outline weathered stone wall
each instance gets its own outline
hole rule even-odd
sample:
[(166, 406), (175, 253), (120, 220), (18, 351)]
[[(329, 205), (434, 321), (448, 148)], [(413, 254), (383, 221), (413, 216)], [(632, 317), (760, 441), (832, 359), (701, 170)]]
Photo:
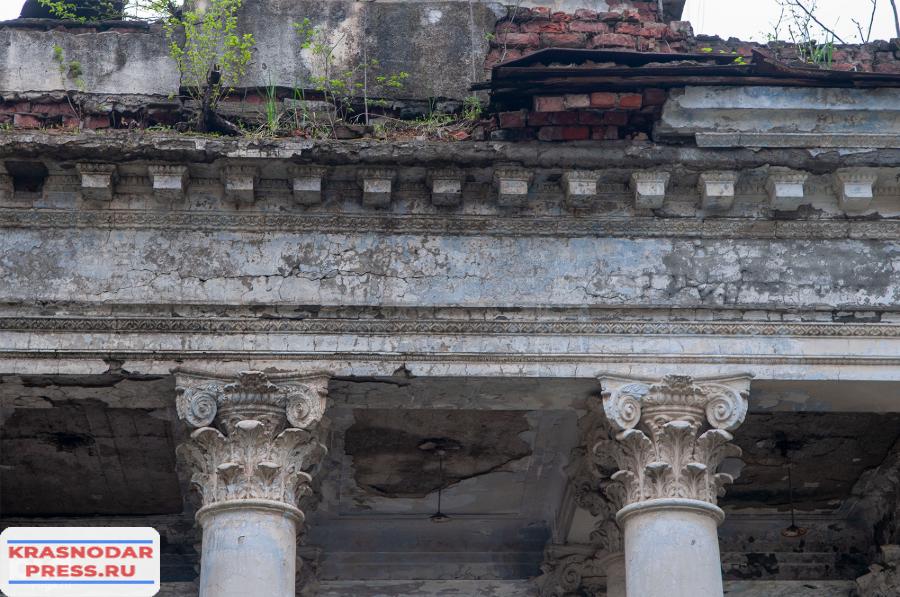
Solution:
[[(460, 99), (470, 94), (469, 85), (483, 78), (482, 64), (489, 47), (487, 36), (506, 9), (499, 3), (439, 1), (435, 2), (389, 2), (365, 3), (346, 1), (325, 2), (273, 0), (247, 3), (241, 16), (242, 28), (256, 37), (253, 62), (239, 87), (258, 90), (273, 85), (288, 88), (311, 88), (310, 74), (321, 74), (319, 59), (303, 48), (292, 24), (307, 19), (327, 33), (329, 41), (337, 46), (334, 67), (338, 70), (350, 69), (366, 60), (378, 60), (382, 74), (410, 72), (403, 89), (393, 94), (387, 89), (370, 89), (370, 95), (383, 94), (415, 99), (444, 98)], [(6, 23), (0, 29), (0, 92), (5, 96), (14, 93), (78, 90), (99, 94), (156, 96), (163, 99), (178, 91), (179, 75), (175, 62), (169, 57), (168, 42), (160, 25), (120, 25), (112, 29), (79, 25), (67, 27), (37, 23)], [(52, 53), (55, 45), (62, 48), (65, 62), (76, 61), (81, 64), (83, 86), (61, 74)]]

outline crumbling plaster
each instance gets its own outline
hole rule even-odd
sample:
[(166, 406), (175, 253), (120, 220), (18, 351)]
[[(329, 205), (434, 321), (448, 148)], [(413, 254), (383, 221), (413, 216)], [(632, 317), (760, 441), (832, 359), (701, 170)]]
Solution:
[(900, 289), (894, 284), (900, 259), (900, 245), (894, 242), (838, 241), (732, 241), (663, 239), (431, 237), (332, 234), (168, 233), (161, 231), (110, 232), (89, 230), (14, 230), (0, 238), (0, 265), (8, 282), (0, 295), (2, 302), (62, 301), (118, 303), (291, 304), (327, 305), (581, 307), (678, 305), (684, 307), (757, 306), (890, 308), (900, 302)]

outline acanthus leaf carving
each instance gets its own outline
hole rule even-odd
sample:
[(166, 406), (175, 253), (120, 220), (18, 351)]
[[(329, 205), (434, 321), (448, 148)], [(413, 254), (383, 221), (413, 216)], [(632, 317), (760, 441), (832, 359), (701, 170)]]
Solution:
[(599, 401), (592, 397), (593, 404), (586, 415), (579, 422), (580, 443), (572, 452), (569, 464), (566, 469), (574, 502), (579, 507), (588, 512), (595, 520), (593, 528), (588, 535), (593, 548), (606, 552), (618, 552), (622, 550), (623, 537), (615, 515), (623, 503), (622, 486), (609, 478), (618, 470), (616, 456), (619, 451), (612, 429), (600, 410)]
[(312, 471), (327, 451), (318, 440), (318, 426), (325, 413), (328, 375), (323, 373), (274, 377), (255, 371), (241, 372), (235, 380), (220, 379), (179, 371), (177, 406), (179, 416), (192, 426), (201, 426), (191, 434), (190, 440), (178, 447), (179, 458), (190, 467), (192, 485), (199, 491), (204, 507), (235, 500), (265, 500), (296, 508), (299, 500), (311, 491)]
[(619, 470), (611, 478), (624, 486), (625, 503), (630, 504), (653, 499), (675, 498), (699, 500), (714, 504), (724, 492), (724, 487), (733, 480), (730, 475), (717, 471), (724, 459), (740, 456), (740, 449), (732, 443), (732, 432), (742, 423), (747, 413), (747, 399), (750, 377), (746, 375), (708, 380), (698, 380), (685, 376), (670, 375), (656, 382), (637, 381), (613, 376), (603, 377), (603, 410), (611, 424), (618, 430), (619, 450), (616, 454)]
[(550, 546), (547, 551), (544, 562), (541, 567), (542, 575), (536, 579), (540, 597), (602, 597), (606, 595), (606, 562), (601, 552), (554, 553), (555, 551), (573, 549), (568, 546)]

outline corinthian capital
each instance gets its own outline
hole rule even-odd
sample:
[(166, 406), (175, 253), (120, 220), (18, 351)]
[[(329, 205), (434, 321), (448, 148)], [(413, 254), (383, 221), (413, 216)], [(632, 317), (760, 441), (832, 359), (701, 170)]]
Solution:
[(178, 369), (176, 374), (176, 406), (179, 417), (195, 430), (188, 441), (178, 447), (178, 456), (190, 467), (192, 484), (198, 489), (205, 507), (242, 500), (254, 500), (280, 504), (302, 518), (296, 504), (309, 490), (312, 469), (320, 462), (326, 450), (318, 440), (318, 428), (325, 411), (329, 374), (321, 372), (303, 374), (271, 375), (257, 371), (240, 372), (236, 378), (226, 378)]
[(693, 499), (715, 504), (718, 496), (724, 495), (724, 486), (734, 480), (729, 474), (717, 472), (724, 458), (740, 456), (741, 450), (732, 444), (732, 433), (740, 426), (747, 414), (750, 375), (742, 375), (717, 378), (695, 379), (687, 376), (671, 375), (659, 380), (632, 379), (609, 375), (600, 377), (603, 390), (603, 409), (611, 425), (616, 429), (619, 448), (614, 453), (620, 469), (612, 478), (625, 486), (625, 504), (632, 504), (652, 499), (669, 498)]

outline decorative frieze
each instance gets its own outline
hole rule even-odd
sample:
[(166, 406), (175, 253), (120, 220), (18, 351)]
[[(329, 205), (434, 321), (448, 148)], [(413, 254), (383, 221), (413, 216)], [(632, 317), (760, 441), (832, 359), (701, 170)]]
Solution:
[(579, 171), (566, 171), (562, 177), (562, 182), (566, 204), (570, 207), (577, 208), (584, 208), (592, 206), (597, 199), (598, 190), (599, 174), (595, 171), (577, 170)]
[(463, 171), (454, 169), (444, 169), (428, 171), (428, 185), (431, 190), (431, 199), (433, 204), (437, 206), (448, 207), (452, 207), (460, 205), (462, 201), (462, 191), (465, 174)]
[(868, 210), (874, 197), (874, 185), (878, 178), (876, 170), (863, 168), (845, 168), (836, 171), (834, 177), (839, 206), (846, 212), (858, 212)]
[(358, 181), (362, 188), (362, 201), (364, 205), (372, 207), (386, 207), (391, 204), (393, 182), (396, 177), (396, 171), (391, 169), (363, 169), (358, 172)]
[(725, 485), (733, 480), (731, 476), (717, 470), (725, 458), (740, 456), (740, 449), (729, 442), (733, 439), (731, 432), (738, 428), (747, 414), (750, 375), (743, 375), (717, 378), (699, 379), (677, 375), (671, 375), (657, 381), (640, 380), (613, 376), (601, 376), (604, 412), (616, 431), (620, 449), (616, 454), (620, 470), (612, 478), (625, 486), (625, 504), (635, 504), (649, 500), (671, 498), (696, 500), (715, 505), (718, 497), (723, 494)]
[(735, 188), (738, 177), (737, 172), (727, 171), (712, 171), (700, 173), (698, 184), (702, 209), (708, 211), (725, 211), (732, 208), (735, 198)]
[(771, 168), (767, 179), (766, 188), (769, 196), (771, 209), (785, 211), (796, 210), (805, 198), (804, 187), (809, 174), (784, 168)]
[(179, 457), (190, 467), (192, 484), (199, 490), (205, 507), (237, 500), (265, 500), (282, 504), (295, 510), (299, 499), (309, 491), (310, 471), (325, 455), (325, 448), (318, 441), (317, 430), (326, 408), (328, 374), (320, 372), (298, 375), (271, 376), (258, 371), (241, 372), (233, 381), (185, 371), (176, 371), (176, 407), (179, 418), (197, 429), (178, 449)]
[(188, 167), (184, 165), (167, 164), (163, 165), (152, 165), (148, 166), (148, 172), (150, 177), (153, 190), (156, 195), (173, 200), (180, 200), (184, 198), (187, 187), (189, 172)]
[(243, 165), (229, 164), (222, 168), (222, 183), (224, 187), (225, 198), (230, 201), (234, 201), (240, 205), (252, 205), (255, 201), (255, 195), (258, 176), (258, 167), (250, 165)]
[(78, 163), (77, 169), (80, 175), (81, 185), (81, 197), (88, 200), (108, 201), (112, 200), (115, 189), (117, 170), (116, 164), (96, 163)]
[(640, 171), (632, 173), (631, 184), (634, 195), (635, 207), (639, 209), (658, 209), (662, 208), (665, 200), (666, 192), (670, 176), (669, 172), (657, 171)]
[(494, 175), (494, 182), (497, 192), (498, 204), (503, 207), (522, 207), (527, 204), (530, 185), (533, 179), (533, 172), (522, 168), (514, 167), (503, 167), (495, 170)]
[(291, 169), (292, 183), (292, 190), (294, 201), (300, 205), (315, 205), (322, 202), (322, 198), (323, 180), (327, 173), (326, 167), (306, 165), (307, 166), (296, 166)]

